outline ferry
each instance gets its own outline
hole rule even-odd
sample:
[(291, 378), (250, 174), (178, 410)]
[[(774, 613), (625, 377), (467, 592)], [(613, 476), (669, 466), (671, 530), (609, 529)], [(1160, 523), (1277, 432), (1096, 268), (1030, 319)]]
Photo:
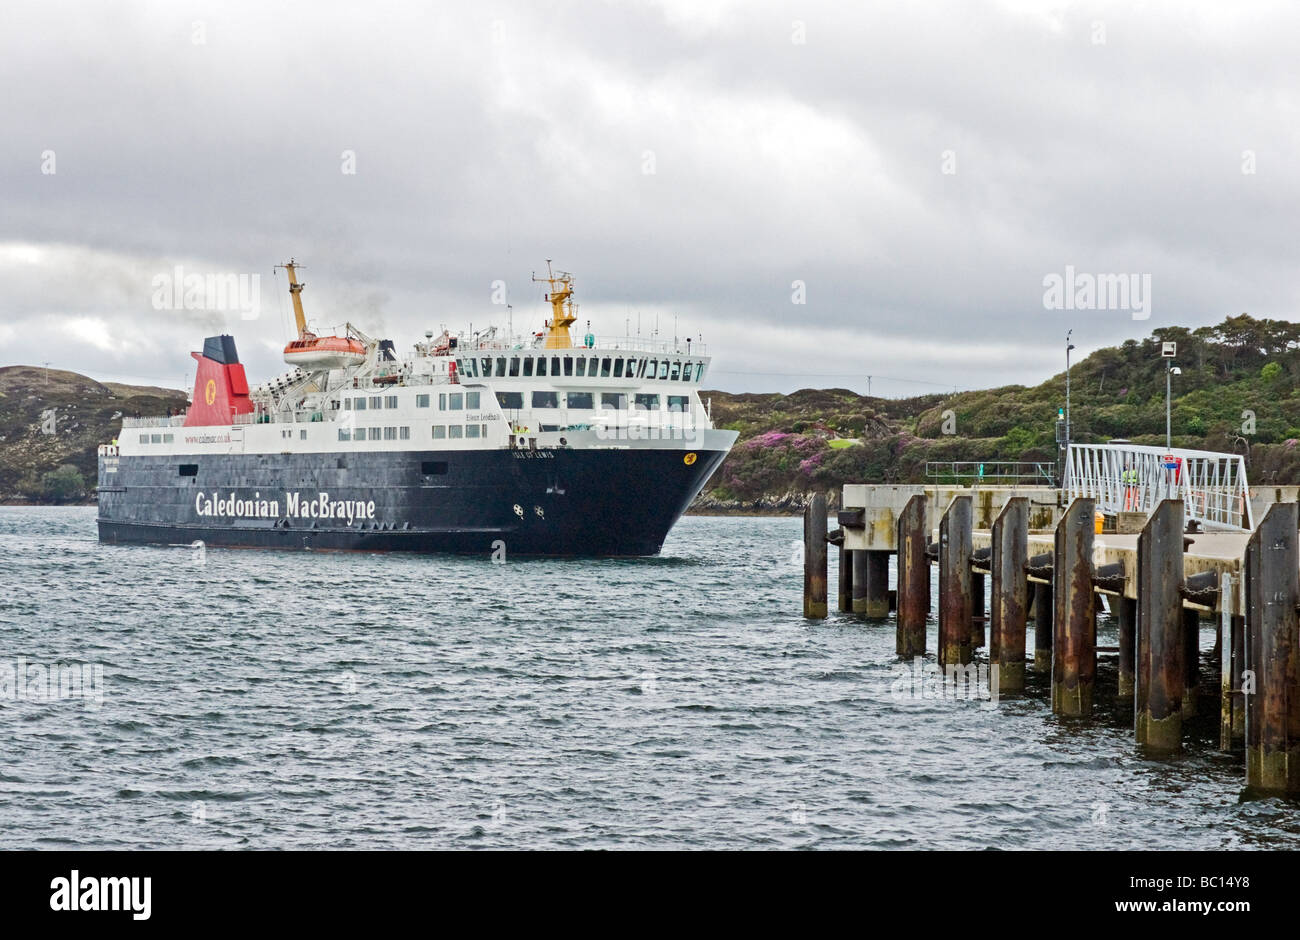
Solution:
[(309, 330), (294, 259), (280, 266), (286, 271), (298, 334), (283, 350), (289, 371), (251, 388), (231, 335), (208, 336), (199, 352), (192, 400), (183, 415), (124, 419), (117, 440), (98, 449), (98, 533), (105, 543), (195, 544), (251, 548), (555, 556), (644, 556), (658, 554), (669, 531), (724, 460), (738, 434), (715, 428), (699, 392), (711, 362), (701, 342), (636, 337), (572, 339), (577, 315), (572, 274), (546, 269), (548, 317), (541, 332), (518, 338), (494, 327), (474, 333), (429, 332), (402, 357), (392, 341), (371, 338), (350, 322), (327, 335)]

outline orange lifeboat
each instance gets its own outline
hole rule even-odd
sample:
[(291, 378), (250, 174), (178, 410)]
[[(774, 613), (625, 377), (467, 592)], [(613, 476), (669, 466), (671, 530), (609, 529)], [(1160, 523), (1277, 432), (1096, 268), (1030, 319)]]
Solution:
[(367, 353), (365, 345), (356, 339), (336, 336), (319, 337), (305, 332), (301, 338), (290, 342), (284, 349), (285, 362), (305, 369), (342, 368), (359, 364), (365, 360)]

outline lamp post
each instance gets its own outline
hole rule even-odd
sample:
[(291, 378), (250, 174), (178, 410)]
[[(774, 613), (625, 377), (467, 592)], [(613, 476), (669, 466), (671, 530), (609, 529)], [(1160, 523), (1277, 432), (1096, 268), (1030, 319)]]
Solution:
[(1065, 447), (1067, 451), (1070, 443), (1070, 430), (1071, 426), (1070, 419), (1070, 352), (1075, 349), (1074, 345), (1070, 343), (1070, 338), (1072, 334), (1072, 329), (1067, 331), (1066, 344), (1066, 363), (1067, 367), (1066, 380), (1066, 401), (1065, 424)]

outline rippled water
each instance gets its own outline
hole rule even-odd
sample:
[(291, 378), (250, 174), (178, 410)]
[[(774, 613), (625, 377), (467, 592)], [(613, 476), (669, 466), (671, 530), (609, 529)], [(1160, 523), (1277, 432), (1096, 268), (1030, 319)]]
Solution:
[[(1300, 846), (1300, 812), (1280, 800), (1241, 801), (1242, 759), (1215, 753), (1212, 715), (1186, 757), (1170, 761), (1143, 760), (1120, 716), (1067, 725), (1052, 718), (1040, 688), (990, 709), (978, 702), (900, 700), (890, 689), (899, 675), (892, 625), (838, 616), (812, 623), (800, 617), (801, 574), (790, 558), (797, 519), (685, 518), (657, 559), (605, 561), (514, 560), (234, 551), (100, 546), (95, 537), (95, 509), (0, 509), (0, 662), (103, 664), (103, 701), (0, 698), (0, 847), (175, 848), (697, 847), (866, 848), (1204, 848)], [(1099, 642), (1116, 642), (1108, 621)]]

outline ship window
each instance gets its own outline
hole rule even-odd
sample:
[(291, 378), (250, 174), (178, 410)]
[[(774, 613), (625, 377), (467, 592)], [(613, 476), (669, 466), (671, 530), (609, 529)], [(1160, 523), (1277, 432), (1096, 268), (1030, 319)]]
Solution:
[(589, 392), (567, 392), (567, 406), (572, 409), (583, 409), (585, 410), (593, 408), (593, 393)]
[(625, 376), (629, 378), (635, 377), (636, 374), (637, 360), (633, 358), (629, 358), (627, 361)]
[(547, 357), (538, 357), (536, 367), (536, 375), (542, 377), (547, 375)]
[(614, 360), (614, 367), (613, 376), (617, 378), (623, 378), (623, 373), (624, 361), (621, 357)]
[(624, 393), (601, 393), (601, 405), (602, 409), (611, 409), (622, 410), (627, 408), (627, 395)]
[(500, 405), (503, 409), (521, 409), (523, 406), (523, 395), (519, 392), (497, 392), (497, 398)]
[(692, 363), (688, 362), (684, 365), (681, 377), (682, 381), (690, 381), (692, 373)]
[(367, 402), (365, 398), (356, 398), (355, 401), (355, 410), (366, 410), (367, 406)]
[(558, 408), (558, 393), (551, 391), (533, 391), (532, 396), (532, 408)]
[(497, 377), (503, 377), (506, 373), (506, 359), (503, 357), (497, 357), (496, 362), (496, 366), (494, 374)]
[(657, 411), (659, 408), (659, 394), (637, 394), (635, 397), (635, 405), (636, 409)]
[(588, 371), (588, 377), (596, 377), (598, 373), (599, 363), (599, 358), (592, 358), (590, 361)]
[(377, 427), (372, 427), (368, 429), (369, 433), (369, 440), (374, 441), (380, 440), (381, 428)]
[(163, 434), (163, 443), (171, 443), (175, 440), (173, 434)]
[(557, 376), (560, 374), (560, 358), (557, 356), (551, 356), (551, 376)]
[(533, 365), (534, 361), (532, 356), (527, 356), (523, 358), (523, 374), (525, 377), (529, 377), (533, 376)]
[(397, 440), (397, 427), (385, 427), (383, 430), (383, 436), (384, 440)]
[(667, 399), (667, 410), (670, 412), (687, 412), (689, 409), (689, 400), (687, 396), (680, 396), (670, 395)]
[(448, 465), (446, 461), (423, 461), (421, 465), (421, 471), (423, 475), (444, 475), (447, 473)]
[(675, 360), (672, 364), (672, 369), (670, 377), (671, 380), (676, 381), (680, 379), (681, 367), (681, 363)]
[(186, 477), (197, 477), (198, 465), (194, 464), (179, 465), (179, 476)]
[(486, 438), (487, 436), (487, 424), (480, 424), (481, 433), (481, 437)]
[(343, 401), (343, 410), (352, 410), (352, 398), (345, 398)]
[(576, 377), (585, 377), (585, 373), (586, 361), (585, 357), (579, 357), (576, 362)]
[(399, 439), (404, 440), (409, 440), (411, 435), (410, 434), (410, 426), (404, 426), (399, 429)]
[(480, 361), (481, 365), (481, 370), (478, 374), (484, 377), (489, 377), (492, 372), (492, 361), (491, 357), (482, 357)]
[(308, 435), (306, 429), (300, 429), (300, 440), (306, 440)]
[(480, 437), (480, 425), (474, 424), (466, 425), (465, 432), (467, 438), (476, 438)]
[(459, 425), (451, 425), (448, 429), (450, 439), (458, 439), (463, 437), (463, 426)]
[(663, 360), (660, 364), (658, 378), (664, 380), (668, 378), (670, 364), (668, 360)]
[(372, 396), (370, 399), (370, 406), (372, 410), (377, 410), (383, 408), (383, 401), (382, 396)]
[(430, 407), (431, 396), (428, 394), (421, 394), (416, 396), (416, 406), (419, 408), (426, 408)]
[(432, 428), (432, 437), (435, 439), (446, 439), (446, 426), (442, 425), (434, 425)]
[(520, 361), (518, 357), (512, 357), (510, 360), (509, 377), (518, 377), (520, 374)]
[(438, 406), (439, 410), (446, 410), (447, 406), (447, 398), (446, 393), (440, 393)]
[(398, 406), (398, 397), (394, 395), (385, 397), (385, 407), (389, 409), (396, 409)]
[(696, 382), (701, 381), (704, 373), (705, 367), (705, 363), (698, 363), (696, 369), (696, 374), (695, 378)]
[(468, 410), (476, 410), (480, 408), (480, 392), (465, 392), (465, 405)]
[(605, 358), (602, 363), (601, 372), (601, 377), (609, 377), (611, 373), (611, 358)]
[(151, 434), (151, 443), (157, 444), (161, 442), (161, 434)]
[(449, 406), (450, 410), (463, 410), (463, 393), (451, 393), (449, 396)]
[(573, 358), (570, 356), (565, 356), (563, 359), (564, 376), (569, 377), (573, 376)]
[(139, 443), (144, 444), (149, 444), (149, 434), (139, 434)]
[(339, 428), (338, 433), (338, 439), (341, 441), (351, 441), (351, 428)]
[(652, 379), (656, 377), (658, 359), (651, 359), (649, 361), (647, 378)]

